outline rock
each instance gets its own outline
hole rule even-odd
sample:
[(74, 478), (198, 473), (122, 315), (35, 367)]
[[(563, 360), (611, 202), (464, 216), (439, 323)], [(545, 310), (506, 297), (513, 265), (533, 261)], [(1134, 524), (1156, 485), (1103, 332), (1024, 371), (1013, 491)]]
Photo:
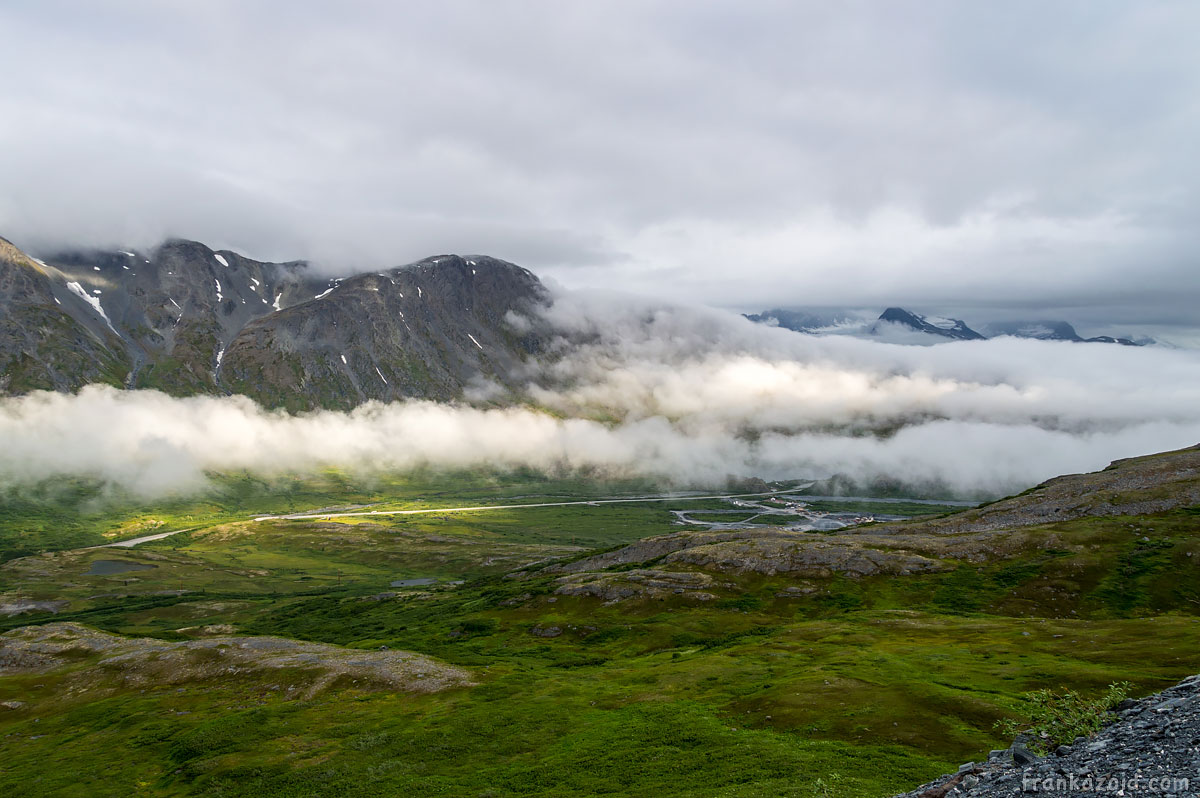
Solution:
[(1009, 749), (1014, 763), (1019, 766), (1023, 766), (1031, 764), (1038, 761), (1038, 757), (1031, 752), (1022, 744), (1014, 743), (1014, 745)]
[[(1111, 715), (1112, 721), (1088, 740), (1078, 736), (1073, 743), (1056, 746), (1054, 757), (1038, 758), (1028, 750), (1034, 739), (1026, 734), (1020, 735), (1009, 750), (1010, 756), (998, 756), (994, 750), (984, 764), (942, 777), (897, 798), (942, 798), (953, 795), (968, 795), (972, 798), (1009, 798), (1020, 793), (1056, 795), (1099, 792), (1130, 795), (1145, 793), (1149, 777), (1192, 779), (1200, 762), (1196, 749), (1200, 744), (1200, 702), (1193, 700), (1199, 680), (1190, 680), (1127, 707), (1123, 715)], [(1153, 794), (1192, 796), (1195, 787), (1179, 781), (1156, 786)], [(1145, 713), (1142, 709), (1164, 707), (1167, 711)], [(1142, 789), (1129, 789), (1140, 778)]]
[(713, 577), (703, 573), (649, 569), (636, 569), (628, 571), (592, 573), (588, 572), (571, 574), (558, 578), (555, 593), (560, 595), (589, 596), (600, 598), (610, 603), (633, 598), (660, 598), (668, 595), (707, 601), (715, 596), (702, 590), (714, 585)]
[(1182, 706), (1186, 703), (1186, 699), (1183, 697), (1176, 697), (1155, 705), (1154, 710), (1160, 713), (1169, 712)]
[(0, 603), (0, 615), (13, 616), (29, 613), (40, 613), (47, 612), (56, 614), (68, 606), (68, 601), (62, 600), (35, 601), (31, 600), (18, 600), (10, 602)]
[(498, 605), (505, 607), (511, 607), (518, 606), (532, 599), (533, 595), (530, 593), (523, 593), (521, 595), (500, 601)]
[(810, 584), (804, 584), (785, 587), (774, 595), (778, 598), (797, 598), (807, 596), (819, 592), (819, 588)]
[(94, 683), (97, 677), (114, 678), (132, 686), (153, 686), (221, 680), (234, 673), (251, 674), (283, 670), (308, 675), (306, 689), (294, 697), (311, 698), (337, 681), (349, 678), (363, 688), (425, 693), (473, 685), (468, 671), (408, 651), (367, 651), (275, 637), (245, 637), (219, 636), (181, 642), (118, 636), (73, 623), (52, 623), (39, 626), (21, 627), (0, 635), (0, 675), (19, 673), (46, 673), (70, 665), (66, 682)]
[(543, 638), (556, 638), (562, 634), (562, 629), (557, 626), (548, 626), (544, 627), (539, 625), (532, 628), (530, 632), (532, 635)]

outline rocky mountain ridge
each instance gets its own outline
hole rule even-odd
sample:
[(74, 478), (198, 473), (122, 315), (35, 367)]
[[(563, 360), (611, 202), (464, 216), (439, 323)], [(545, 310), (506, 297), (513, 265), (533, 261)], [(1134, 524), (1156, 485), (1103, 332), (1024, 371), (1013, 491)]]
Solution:
[(1129, 346), (1139, 346), (1155, 343), (1148, 339), (1136, 341), (1128, 337), (1097, 336), (1085, 338), (1068, 322), (1060, 320), (1026, 320), (991, 322), (976, 330), (960, 319), (921, 314), (899, 307), (888, 307), (875, 320), (858, 312), (816, 309), (798, 310), (778, 308), (744, 316), (749, 320), (808, 334), (839, 334), (875, 337), (886, 335), (891, 328), (929, 335), (931, 342), (939, 340), (981, 340), (998, 337), (1012, 337), (1083, 343), (1111, 343)]
[(95, 381), (131, 388), (157, 388), (176, 395), (243, 393), (268, 406), (296, 409), (353, 407), (365, 401), (413, 397), (445, 400), (459, 397), (469, 386), (486, 395), (514, 388), (524, 379), (523, 360), (541, 346), (527, 314), (546, 294), (540, 282), (527, 270), (494, 258), (444, 255), (380, 272), (332, 279), (315, 276), (304, 262), (266, 263), (191, 241), (171, 240), (151, 251), (75, 251), (36, 259), (0, 238), (0, 392), (21, 394), (35, 389), (71, 390)]

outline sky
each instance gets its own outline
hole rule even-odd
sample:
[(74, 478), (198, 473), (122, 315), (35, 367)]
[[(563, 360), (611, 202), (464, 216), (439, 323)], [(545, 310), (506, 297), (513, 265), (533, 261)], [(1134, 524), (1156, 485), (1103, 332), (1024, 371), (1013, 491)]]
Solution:
[(32, 250), (74, 245), (150, 246), (167, 236), (191, 238), (267, 260), (306, 258), (334, 273), (396, 265), (447, 252), (488, 254), (513, 261), (568, 289), (610, 288), (745, 311), (782, 306), (908, 307), (981, 321), (1004, 317), (1067, 318), (1087, 333), (1199, 327), (1200, 89), (1200, 4), (1190, 2), (898, 0), (885, 2), (647, 0), (568, 3), (539, 0), (429, 3), (220, 0), (9, 0), (0, 6), (0, 234)]

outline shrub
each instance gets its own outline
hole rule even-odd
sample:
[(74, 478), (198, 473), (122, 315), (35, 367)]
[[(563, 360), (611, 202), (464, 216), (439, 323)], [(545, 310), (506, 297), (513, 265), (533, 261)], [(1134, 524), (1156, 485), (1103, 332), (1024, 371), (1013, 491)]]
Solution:
[(1025, 699), (1028, 703), (1027, 720), (1006, 719), (998, 722), (996, 727), (1004, 734), (1014, 736), (1022, 732), (1031, 737), (1030, 747), (1036, 754), (1043, 755), (1059, 745), (1068, 743), (1081, 736), (1091, 736), (1115, 717), (1111, 710), (1128, 696), (1131, 685), (1127, 682), (1119, 682), (1110, 685), (1101, 696), (1087, 700), (1074, 691), (1058, 693), (1045, 689), (1025, 694)]

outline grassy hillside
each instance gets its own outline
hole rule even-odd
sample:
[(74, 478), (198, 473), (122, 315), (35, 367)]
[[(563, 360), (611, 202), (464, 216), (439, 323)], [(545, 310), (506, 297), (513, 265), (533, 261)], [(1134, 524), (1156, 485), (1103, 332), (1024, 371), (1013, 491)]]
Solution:
[[(246, 476), (224, 478), (220, 495), (171, 520), (194, 530), (129, 550), (58, 551), (12, 560), (0, 568), (0, 602), (59, 602), (58, 611), (9, 617), (6, 628), (59, 620), (156, 640), (225, 640), (221, 635), (273, 635), (372, 651), (414, 651), (468, 671), (475, 685), (422, 695), (343, 680), (307, 695), (312, 672), (233, 669), (169, 683), (146, 681), (155, 659), (111, 661), (80, 647), (67, 664), (0, 675), (0, 791), (25, 795), (379, 795), (562, 796), (575, 795), (880, 796), (906, 789), (1005, 744), (993, 724), (1019, 710), (1027, 690), (1068, 686), (1089, 694), (1122, 679), (1149, 693), (1200, 669), (1200, 508), (1190, 504), (1192, 454), (1182, 453), (1168, 464), (1176, 489), (1136, 475), (1163, 472), (1162, 458), (1122, 464), (1121, 502), (1154, 501), (1155, 513), (1093, 515), (993, 529), (986, 510), (929, 520), (781, 536), (760, 529), (720, 542), (675, 524), (670, 509), (718, 509), (720, 502), (592, 505), (437, 514), (253, 521), (254, 514), (383, 502), (390, 507), (443, 507), (644, 492), (649, 486), (605, 486), (516, 475), (404, 475), (368, 484), (331, 474), (316, 480), (256, 484)], [(838, 545), (885, 565), (897, 553), (932, 564), (911, 572), (853, 570), (859, 561), (824, 556)], [(140, 515), (129, 505), (80, 524), (81, 534), (102, 535)], [(770, 572), (745, 551), (769, 545), (807, 571)], [(1053, 510), (1044, 490), (1028, 494), (1030, 522)], [(596, 594), (575, 590), (579, 578), (603, 586)], [(1071, 486), (1054, 483), (1054, 496), (1074, 497)], [(24, 509), (9, 505), (14, 529)]]

